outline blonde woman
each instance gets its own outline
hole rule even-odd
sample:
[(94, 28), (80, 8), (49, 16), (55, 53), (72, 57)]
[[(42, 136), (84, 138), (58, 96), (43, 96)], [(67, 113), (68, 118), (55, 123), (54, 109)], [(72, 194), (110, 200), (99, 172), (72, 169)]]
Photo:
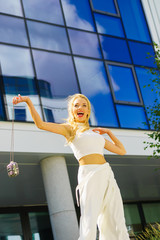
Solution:
[[(87, 97), (81, 94), (75, 94), (69, 98), (68, 110), (69, 114), (66, 123), (61, 124), (44, 122), (35, 109), (29, 97), (19, 95), (13, 98), (13, 104), (17, 104), (21, 102), (26, 102), (27, 104), (33, 119), (37, 127), (44, 130), (63, 135), (66, 139), (74, 154), (79, 163), (78, 178), (78, 185), (76, 189), (77, 202), (80, 203), (81, 212), (80, 227), (80, 235), (78, 240), (96, 240), (96, 236), (97, 224), (100, 232), (99, 240), (129, 240), (129, 238), (125, 224), (123, 205), (120, 192), (111, 169), (104, 157), (103, 152), (104, 148), (116, 154), (123, 155), (126, 153), (124, 146), (109, 129), (101, 128), (90, 129), (89, 124), (89, 119), (91, 111), (91, 105)], [(108, 134), (111, 140), (110, 142), (101, 135)], [(79, 200), (77, 192), (79, 189)]]

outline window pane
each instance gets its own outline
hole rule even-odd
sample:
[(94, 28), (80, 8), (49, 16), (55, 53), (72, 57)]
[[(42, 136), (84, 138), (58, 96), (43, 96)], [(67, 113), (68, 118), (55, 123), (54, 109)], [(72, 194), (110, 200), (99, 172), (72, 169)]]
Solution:
[[(154, 85), (154, 84), (151, 79), (153, 79), (157, 76), (154, 76), (145, 69), (143, 68), (139, 68), (137, 67), (135, 68), (141, 91), (144, 103), (146, 107), (153, 106), (156, 99), (159, 99), (160, 102), (160, 100), (158, 94), (156, 94), (156, 89)], [(147, 113), (149, 119), (151, 117), (149, 113)], [(146, 85), (150, 84), (150, 87), (149, 87)], [(151, 124), (151, 128), (153, 129), (153, 127)], [(146, 86), (147, 86), (148, 87), (143, 87)], [(153, 89), (153, 91), (150, 90)]]
[(127, 38), (142, 41), (147, 42), (151, 42), (147, 26), (143, 12), (141, 5), (140, 0), (128, 0), (130, 1), (122, 0), (118, 0), (120, 11), (124, 25), (127, 36)]
[(25, 28), (24, 21), (24, 20), (18, 18), (6, 16), (0, 15), (0, 41), (3, 42), (17, 44), (28, 46), (28, 42)]
[(64, 24), (63, 17), (62, 18), (62, 13), (60, 5), (59, 0), (33, 0), (23, 0), (24, 8), (25, 12), (25, 16), (28, 18), (35, 19), (47, 22), (48, 22), (65, 25)]
[(37, 94), (36, 83), (35, 84), (35, 79), (32, 78), (14, 77), (3, 76), (3, 78), (5, 89), (6, 94), (17, 95), (20, 93), (23, 95), (33, 95)]
[(89, 1), (83, 0), (78, 1), (72, 0), (62, 0), (62, 3), (65, 17), (67, 25), (68, 26), (86, 30), (95, 31), (95, 27), (93, 22)]
[(127, 228), (130, 236), (134, 236), (134, 233), (138, 233), (142, 231), (142, 228), (141, 221), (137, 205), (135, 204), (124, 204), (124, 210), (126, 222)]
[(116, 99), (117, 100), (131, 102), (139, 102), (139, 99), (135, 83), (132, 71), (132, 69), (130, 68), (118, 66), (108, 65), (109, 70), (111, 77), (112, 84), (114, 91)]
[(44, 108), (45, 118), (46, 121), (49, 122), (54, 122), (55, 121), (53, 115), (52, 109), (50, 109)]
[[(19, 93), (22, 95), (29, 96), (30, 98), (33, 102), (36, 108), (36, 109), (40, 114), (41, 115), (40, 111), (38, 94), (37, 91), (36, 86), (35, 79), (31, 78), (15, 77), (9, 77), (3, 76), (4, 86), (7, 100), (9, 109), (9, 115), (11, 120), (12, 118), (12, 97), (19, 94)], [(30, 113), (25, 103), (20, 103), (22, 104), (15, 105), (14, 108), (15, 109), (14, 113), (14, 119), (18, 121), (33, 121), (31, 117)]]
[[(32, 78), (14, 77), (9, 77), (3, 76), (4, 87), (7, 101), (9, 110), (9, 118), (12, 119), (12, 97), (19, 94), (26, 96), (26, 95), (29, 96), (40, 115), (41, 115), (41, 113), (39, 105), (39, 99), (35, 81), (36, 80)], [(19, 121), (33, 121), (31, 117), (30, 113), (25, 103), (21, 103), (19, 104), (14, 106), (15, 112), (15, 114), (14, 119)]]
[[(56, 122), (58, 122), (67, 117), (67, 102), (65, 98), (69, 95), (79, 92), (79, 91), (75, 74), (72, 59), (70, 56), (59, 54), (50, 53), (38, 51), (33, 51), (34, 60), (38, 79), (38, 83), (40, 87), (40, 94), (42, 98), (43, 107), (48, 108), (53, 110), (53, 115)], [(59, 116), (57, 119), (57, 115)]]
[(82, 55), (92, 57), (101, 58), (101, 54), (99, 45), (97, 35), (93, 33), (88, 33), (80, 31), (72, 30), (69, 29), (69, 34), (71, 42), (72, 50), (74, 54)]
[(91, 125), (108, 126), (112, 127), (118, 126), (118, 125), (114, 108), (111, 93), (108, 82), (103, 63), (99, 61), (80, 58), (75, 58), (75, 62), (77, 70), (79, 80), (82, 93), (86, 95), (89, 99), (91, 101), (92, 107), (91, 121)]
[(2, 98), (2, 94), (0, 91), (0, 121), (4, 121), (5, 119), (4, 106), (3, 105)]
[(156, 223), (160, 223), (160, 203), (144, 203), (146, 204), (142, 204), (143, 209), (145, 217), (145, 219), (147, 223), (151, 223), (152, 224), (158, 222)]
[(0, 55), (2, 71), (2, 74), (8, 76), (25, 76), (32, 77), (34, 76), (31, 59), (30, 53), (28, 49), (21, 48), (3, 45), (0, 45)]
[(127, 45), (125, 40), (109, 37), (104, 36), (100, 36), (101, 45), (102, 45), (103, 52), (105, 59), (110, 60), (122, 62), (129, 63), (131, 63), (131, 61)]
[(150, 53), (153, 57), (155, 55), (154, 52), (153, 47), (151, 45), (145, 44), (134, 42), (129, 41), (129, 45), (131, 52), (134, 64), (135, 64), (143, 66), (155, 67), (154, 61), (153, 58), (148, 58), (148, 54), (146, 53)]
[[(146, 119), (143, 107), (132, 106), (124, 105), (116, 105), (117, 109), (121, 126), (123, 128), (134, 128), (138, 129), (139, 128), (144, 129), (148, 129), (148, 126), (146, 122)], [(145, 122), (146, 124), (143, 123)]]
[(95, 10), (99, 10), (111, 13), (116, 14), (116, 10), (114, 2), (114, 0), (107, 0), (109, 1), (101, 0), (92, 0), (93, 6)]
[(32, 47), (40, 48), (49, 50), (53, 50), (63, 52), (65, 52), (69, 53), (70, 52), (67, 38), (65, 29), (61, 27), (54, 26), (46, 24), (34, 22), (32, 21), (27, 21), (27, 25), (28, 25), (31, 43)]
[[(38, 112), (40, 113), (39, 103), (39, 99), (35, 85), (34, 76), (31, 59), (30, 53), (28, 49), (21, 48), (2, 45), (0, 47), (0, 55), (2, 70), (2, 75), (4, 84), (4, 88), (6, 93), (6, 99), (9, 116), (9, 119), (12, 119), (12, 98), (19, 93), (19, 94), (30, 95), (30, 97)], [(26, 109), (27, 121), (32, 121), (31, 115), (30, 114), (27, 108), (25, 103), (21, 103), (16, 106), (16, 108), (21, 108)]]
[(32, 78), (14, 77), (7, 77), (3, 76), (3, 78), (5, 86), (5, 90), (7, 94), (16, 94), (20, 93), (24, 95), (33, 95), (37, 93), (36, 85), (35, 81), (36, 80)]
[(42, 240), (46, 239), (47, 240), (53, 240), (53, 237), (51, 227), (49, 216), (47, 212), (31, 212), (33, 213), (29, 213), (29, 217), (31, 229), (32, 237), (33, 240)]
[(124, 37), (124, 34), (121, 22), (122, 21), (118, 18), (109, 16), (101, 14), (94, 13), (96, 14), (94, 14), (95, 18), (98, 32), (101, 33), (115, 36)]
[(15, 120), (26, 121), (26, 113), (25, 109), (15, 109), (14, 111), (14, 115), (15, 117), (14, 118)]
[(60, 97), (65, 97), (71, 94), (78, 92), (78, 88), (76, 80), (75, 74), (71, 57), (66, 55), (50, 53), (38, 51), (33, 51), (36, 69), (38, 80), (43, 81), (45, 85), (46, 82), (50, 88), (50, 93), (51, 93), (50, 97), (57, 97), (62, 96)]
[(22, 14), (22, 10), (20, 0), (0, 0), (0, 12), (7, 13), (7, 14), (11, 14), (19, 16), (20, 16), (24, 15)]
[(0, 239), (17, 240), (21, 240), (25, 239), (23, 237), (22, 228), (21, 224), (20, 215), (15, 213), (16, 214), (0, 214)]

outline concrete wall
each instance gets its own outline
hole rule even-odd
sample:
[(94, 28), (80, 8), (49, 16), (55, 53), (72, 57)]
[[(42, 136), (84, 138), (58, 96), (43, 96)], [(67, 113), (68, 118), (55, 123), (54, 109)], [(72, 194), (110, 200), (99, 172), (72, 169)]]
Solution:
[[(18, 153), (47, 153), (60, 154), (64, 155), (67, 154), (71, 154), (72, 152), (69, 146), (65, 146), (65, 137), (49, 132), (38, 129), (33, 123), (14, 123), (14, 151)], [(152, 154), (152, 149), (144, 150), (144, 146), (143, 141), (148, 140), (147, 134), (146, 136), (147, 131), (139, 130), (131, 130), (115, 129), (111, 129), (116, 136), (120, 139), (126, 148), (127, 152), (127, 155), (133, 155), (146, 156)], [(10, 152), (11, 140), (11, 132), (12, 122), (0, 122), (0, 152)], [(113, 154), (107, 151), (106, 151), (104, 152), (108, 154)], [(108, 136), (105, 137), (109, 140)]]

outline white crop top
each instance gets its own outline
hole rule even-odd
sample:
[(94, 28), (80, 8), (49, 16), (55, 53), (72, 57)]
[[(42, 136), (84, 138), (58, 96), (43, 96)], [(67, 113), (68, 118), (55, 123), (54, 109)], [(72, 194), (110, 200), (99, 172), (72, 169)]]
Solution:
[(103, 155), (104, 150), (105, 140), (103, 136), (98, 133), (94, 132), (90, 129), (80, 133), (76, 134), (75, 138), (74, 139), (70, 144), (70, 146), (77, 160), (79, 160), (83, 157), (90, 154), (99, 154)]

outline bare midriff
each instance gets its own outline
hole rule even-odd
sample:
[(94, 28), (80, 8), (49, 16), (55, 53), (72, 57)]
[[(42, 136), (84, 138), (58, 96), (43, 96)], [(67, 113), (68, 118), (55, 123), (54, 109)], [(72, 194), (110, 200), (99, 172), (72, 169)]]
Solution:
[(103, 155), (99, 154), (91, 154), (87, 155), (83, 157), (79, 160), (79, 165), (83, 165), (94, 164), (102, 164), (106, 163), (106, 161)]

